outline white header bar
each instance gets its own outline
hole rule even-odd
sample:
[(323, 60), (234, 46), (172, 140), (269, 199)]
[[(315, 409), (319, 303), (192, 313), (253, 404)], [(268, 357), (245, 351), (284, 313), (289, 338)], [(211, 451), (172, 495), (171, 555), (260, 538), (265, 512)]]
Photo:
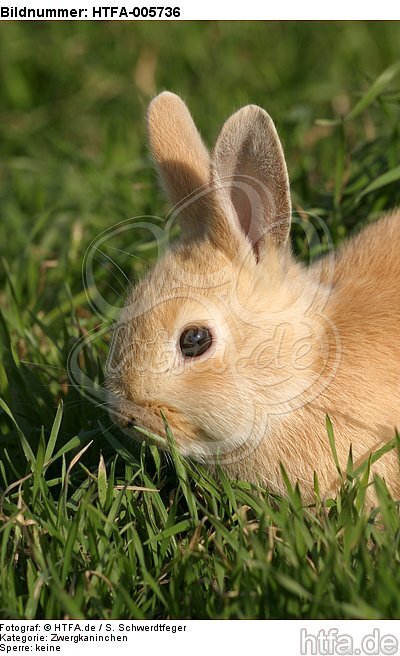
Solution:
[(366, 19), (375, 20), (379, 19), (398, 20), (400, 16), (400, 4), (390, 0), (382, 0), (378, 3), (373, 2), (365, 3), (343, 0), (323, 4), (320, 0), (287, 0), (283, 2), (268, 2), (268, 0), (219, 1), (211, 0), (148, 0), (0, 0), (0, 16), (2, 20), (139, 20), (301, 20), (353, 20)]

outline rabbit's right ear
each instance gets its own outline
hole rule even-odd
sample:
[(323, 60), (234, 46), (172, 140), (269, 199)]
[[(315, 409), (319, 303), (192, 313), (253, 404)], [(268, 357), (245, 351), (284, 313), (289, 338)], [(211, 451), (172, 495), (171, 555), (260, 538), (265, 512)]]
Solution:
[(190, 195), (201, 187), (209, 185), (210, 177), (209, 173), (210, 161), (209, 153), (203, 142), (186, 105), (180, 97), (173, 93), (165, 91), (156, 96), (149, 105), (147, 116), (147, 123), (150, 147), (153, 156), (161, 179), (169, 197), (173, 204), (182, 203), (181, 224), (183, 231), (192, 235), (204, 231), (204, 215), (209, 212), (206, 198), (207, 194), (196, 194), (196, 200), (190, 200)]
[(226, 121), (217, 140), (212, 156), (211, 168), (213, 182), (225, 204), (231, 225), (240, 229), (252, 246), (257, 259), (261, 258), (271, 240), (280, 247), (286, 245), (289, 235), (291, 219), (291, 204), (288, 174), (283, 150), (272, 119), (261, 107), (249, 105), (240, 109)]

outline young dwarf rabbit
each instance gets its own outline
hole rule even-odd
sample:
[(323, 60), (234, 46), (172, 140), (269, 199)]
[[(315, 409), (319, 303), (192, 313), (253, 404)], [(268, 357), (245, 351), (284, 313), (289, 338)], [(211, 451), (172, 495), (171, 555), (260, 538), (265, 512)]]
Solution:
[[(237, 111), (225, 123), (210, 156), (183, 101), (171, 92), (163, 92), (151, 102), (147, 116), (150, 147), (160, 175), (180, 222), (181, 236), (142, 281), (132, 290), (120, 315), (109, 360), (109, 391), (113, 417), (133, 434), (135, 425), (165, 436), (162, 414), (166, 417), (182, 455), (212, 465), (218, 461), (232, 477), (261, 482), (274, 491), (284, 492), (280, 462), (293, 482), (299, 481), (304, 500), (313, 500), (313, 474), (317, 473), (321, 494), (332, 493), (338, 484), (338, 475), (327, 434), (326, 415), (332, 420), (338, 459), (344, 471), (351, 446), (355, 467), (394, 436), (400, 425), (400, 213), (394, 213), (369, 226), (339, 250), (306, 267), (294, 261), (289, 244), (291, 216), (290, 190), (284, 154), (272, 120), (264, 110), (251, 104)], [(400, 495), (399, 465), (395, 448), (371, 468), (384, 477), (393, 495)]]

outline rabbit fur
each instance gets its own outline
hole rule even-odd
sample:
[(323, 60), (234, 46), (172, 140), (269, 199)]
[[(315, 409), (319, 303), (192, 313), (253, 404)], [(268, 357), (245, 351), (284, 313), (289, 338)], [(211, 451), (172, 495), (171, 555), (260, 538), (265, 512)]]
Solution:
[[(289, 180), (282, 147), (272, 120), (262, 108), (250, 104), (236, 112), (225, 122), (210, 156), (183, 101), (173, 93), (162, 92), (150, 103), (147, 118), (151, 154), (181, 227), (181, 238), (173, 243), (151, 271), (132, 289), (120, 314), (109, 359), (109, 400), (114, 418), (133, 435), (135, 424), (164, 436), (163, 412), (182, 455), (213, 466), (218, 461), (230, 476), (263, 484), (273, 491), (284, 493), (281, 462), (293, 482), (298, 481), (304, 500), (313, 500), (314, 471), (323, 495), (334, 493), (339, 480), (326, 429), (326, 414), (331, 418), (339, 463), (344, 470), (351, 446), (354, 468), (394, 436), (400, 422), (400, 214), (396, 211), (369, 225), (340, 248), (306, 267), (294, 259), (289, 244), (291, 209)], [(186, 326), (208, 326), (213, 337), (210, 349), (198, 357), (185, 357), (180, 348), (180, 336)], [(400, 468), (395, 448), (372, 465), (372, 471), (382, 475), (393, 495), (400, 495)]]

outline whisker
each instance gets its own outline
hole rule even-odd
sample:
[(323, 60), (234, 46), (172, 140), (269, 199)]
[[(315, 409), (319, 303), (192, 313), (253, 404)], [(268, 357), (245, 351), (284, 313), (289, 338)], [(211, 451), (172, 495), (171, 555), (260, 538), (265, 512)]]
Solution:
[[(118, 283), (121, 287), (124, 294), (126, 294), (130, 288), (131, 287), (131, 283), (130, 282), (125, 274), (124, 275), (129, 284), (130, 285), (123, 284), (114, 271), (110, 270), (111, 275), (118, 281)], [(117, 296), (119, 296), (121, 292), (118, 292), (117, 289), (112, 286), (111, 283), (106, 280), (102, 282), (104, 282)], [(100, 264), (104, 264), (100, 258), (95, 258)]]
[(20, 360), (21, 363), (39, 367), (44, 367), (58, 369), (62, 371), (66, 371), (65, 367), (59, 367), (59, 366), (42, 363), (35, 362), (24, 360)]
[(114, 264), (121, 273), (126, 280), (129, 286), (131, 284), (128, 278), (125, 273), (113, 259), (103, 251), (95, 246), (95, 249), (100, 253), (106, 257), (112, 264)]
[(130, 287), (123, 285), (121, 285), (121, 290), (117, 290), (111, 283), (107, 281), (103, 281), (103, 282), (107, 288), (111, 290), (115, 295), (117, 298), (121, 298), (121, 296), (126, 297), (130, 290)]
[(110, 249), (129, 256), (130, 257), (134, 258), (144, 263), (145, 264), (147, 264), (147, 261), (139, 256), (124, 250), (109, 246)]

